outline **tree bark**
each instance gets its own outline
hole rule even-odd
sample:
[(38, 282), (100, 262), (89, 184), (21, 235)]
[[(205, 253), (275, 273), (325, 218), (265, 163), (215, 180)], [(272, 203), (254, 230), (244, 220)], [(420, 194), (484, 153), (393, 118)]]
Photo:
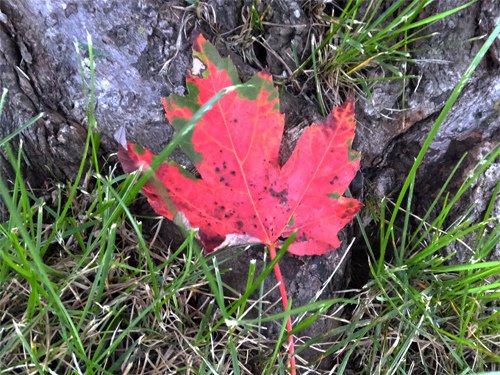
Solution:
[[(242, 47), (241, 40), (251, 40), (251, 32), (244, 29), (241, 16), (248, 16), (249, 1), (212, 0), (187, 8), (183, 1), (148, 0), (139, 2), (53, 0), (49, 2), (30, 0), (3, 0), (0, 4), (0, 82), (10, 93), (0, 122), (0, 139), (9, 134), (39, 112), (45, 112), (45, 117), (21, 135), (27, 162), (25, 166), (26, 178), (36, 187), (49, 180), (62, 181), (74, 178), (81, 157), (87, 127), (83, 92), (76, 45), (84, 59), (88, 34), (92, 35), (96, 66), (96, 115), (102, 139), (101, 155), (110, 155), (118, 149), (112, 135), (121, 125), (127, 128), (128, 138), (157, 152), (169, 142), (172, 131), (164, 117), (159, 97), (184, 92), (184, 78), (191, 59), (191, 33), (195, 27), (207, 34), (222, 52), (231, 55), (244, 79), (262, 68), (268, 68), (274, 76), (288, 75), (294, 65), (292, 45), (299, 56), (307, 52), (311, 20), (299, 1), (272, 1), (268, 13), (270, 24), (262, 33), (267, 49), (257, 43)], [(416, 46), (412, 57), (417, 61), (407, 69), (419, 79), (393, 81), (377, 84), (370, 99), (358, 99), (357, 115), (358, 127), (356, 148), (362, 151), (362, 177), (353, 187), (354, 194), (377, 197), (388, 196), (398, 191), (431, 126), (449, 95), (480, 46), (484, 36), (493, 29), (500, 6), (495, 0), (483, 0), (434, 25), (427, 32), (440, 32)], [(443, 125), (419, 171), (415, 196), (417, 214), (428, 206), (463, 153), (468, 152), (469, 156), (454, 186), (460, 182), (479, 158), (498, 144), (500, 138), (499, 111), (500, 106), (499, 45), (498, 40), (477, 70)], [(346, 286), (351, 275), (346, 261), (339, 265), (346, 244), (342, 249), (321, 257), (285, 257), (281, 267), (295, 306), (309, 301), (336, 268), (336, 273), (324, 292), (323, 297), (330, 297)], [(281, 110), (286, 114), (286, 134), (288, 142), (283, 145), (283, 159), (290, 152), (299, 129), (319, 118), (319, 111), (313, 100), (313, 93), (299, 95), (293, 88), (283, 89)], [(472, 219), (478, 219), (484, 210), (498, 178), (500, 167), (497, 162), (477, 183), (462, 207), (474, 204)], [(246, 262), (260, 254), (249, 252), (231, 264), (234, 270), (227, 281), (238, 287), (248, 267)], [(459, 5), (455, 0), (435, 1), (421, 17), (441, 12)], [(0, 166), (5, 179), (11, 174), (8, 164), (2, 159)], [(320, 324), (306, 333), (312, 336), (329, 328)], [(88, 80), (88, 67), (83, 59), (83, 74)], [(401, 105), (402, 93), (407, 101)]]

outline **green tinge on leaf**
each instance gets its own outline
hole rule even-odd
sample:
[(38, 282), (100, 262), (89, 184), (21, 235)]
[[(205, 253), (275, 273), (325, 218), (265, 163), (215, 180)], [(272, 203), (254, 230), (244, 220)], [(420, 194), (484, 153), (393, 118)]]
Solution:
[[(221, 56), (215, 47), (209, 42), (205, 41), (202, 45), (202, 52), (193, 51), (193, 56), (198, 57), (201, 61), (206, 62), (207, 60), (215, 65), (218, 69), (226, 71), (229, 77), (234, 85), (241, 83), (238, 73), (235, 66), (229, 58), (230, 57), (222, 58)], [(204, 74), (210, 74), (207, 70)]]
[[(179, 146), (182, 150), (193, 163), (194, 164), (201, 162), (202, 158), (201, 154), (195, 151), (192, 141), (193, 133), (194, 129), (191, 129), (185, 137), (179, 142)], [(172, 125), (177, 133), (187, 126), (188, 120), (181, 118), (177, 117), (172, 120)]]
[(140, 145), (138, 144), (134, 144), (133, 147), (134, 147), (134, 151), (139, 155), (143, 155), (145, 152), (144, 148)]
[(361, 153), (358, 151), (353, 149), (352, 146), (352, 140), (349, 140), (348, 145), (348, 160), (352, 162), (353, 161), (360, 160), (361, 158)]
[(327, 196), (332, 199), (337, 200), (339, 199), (341, 195), (340, 194), (336, 192), (331, 192), (333, 193), (329, 193)]
[(255, 75), (244, 85), (237, 89), (240, 98), (244, 98), (253, 101), (255, 101), (260, 93), (265, 90), (269, 94), (268, 101), (273, 102), (278, 96), (277, 90), (276, 90), (272, 81), (268, 79), (266, 79), (260, 75)]
[[(171, 107), (185, 108), (189, 109), (192, 114), (196, 113), (199, 109), (200, 105), (197, 100), (199, 93), (199, 88), (192, 82), (187, 82), (186, 86), (188, 93), (186, 96), (172, 95), (165, 99)], [(201, 155), (195, 151), (192, 142), (193, 129), (191, 129), (187, 135), (182, 140), (179, 145), (183, 151), (193, 163), (197, 163), (201, 161)], [(174, 117), (171, 121), (171, 123), (177, 133), (184, 129), (189, 119), (181, 117)]]
[(178, 168), (179, 173), (185, 177), (195, 181), (199, 179), (194, 175), (187, 169), (181, 165), (173, 161), (169, 161), (168, 165), (175, 166)]

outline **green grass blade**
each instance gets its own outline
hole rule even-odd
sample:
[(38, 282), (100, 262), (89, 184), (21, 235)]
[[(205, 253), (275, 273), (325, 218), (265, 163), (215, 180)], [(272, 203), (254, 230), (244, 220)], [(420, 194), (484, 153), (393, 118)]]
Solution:
[[(394, 224), (397, 213), (400, 207), (412, 181), (414, 180), (417, 171), (429, 147), (436, 135), (441, 125), (468, 81), (490, 47), (497, 38), (500, 33), (500, 24), (498, 24), (475, 56), (470, 64), (455, 87), (431, 129), (420, 150), (400, 192), (396, 202), (396, 208), (390, 219), (388, 226), (390, 229)], [(384, 249), (387, 247), (390, 235), (390, 231), (386, 231), (382, 237), (382, 241), (381, 248)]]

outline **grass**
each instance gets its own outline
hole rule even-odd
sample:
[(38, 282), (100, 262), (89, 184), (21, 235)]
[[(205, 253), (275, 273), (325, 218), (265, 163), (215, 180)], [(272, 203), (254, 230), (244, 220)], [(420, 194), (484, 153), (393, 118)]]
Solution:
[(254, 49), (262, 49), (280, 61), (286, 74), (273, 77), (274, 81), (286, 85), (292, 85), (295, 91), (306, 92), (315, 97), (322, 115), (328, 115), (327, 109), (339, 104), (346, 91), (356, 91), (358, 95), (370, 97), (374, 84), (382, 81), (397, 80), (406, 80), (416, 77), (407, 73), (409, 64), (413, 62), (412, 53), (418, 42), (434, 36), (434, 32), (426, 32), (431, 26), (447, 17), (463, 10), (475, 2), (475, 0), (462, 2), (457, 6), (438, 14), (425, 15), (426, 9), (438, 0), (398, 0), (389, 2), (382, 0), (349, 0), (338, 2), (304, 2), (304, 15), (310, 19), (307, 25), (296, 25), (298, 30), (307, 28), (307, 42), (302, 52), (298, 50), (295, 40), (291, 40), (291, 52), (287, 52), (287, 56), (282, 56), (271, 48), (266, 40), (269, 27), (281, 26), (284, 30), (296, 28), (289, 25), (276, 25), (270, 18), (270, 5), (265, 2), (255, 0), (242, 7), (242, 24), (235, 29), (222, 34), (215, 13), (209, 2), (201, 1), (192, 1), (190, 6), (186, 7), (187, 16), (200, 19), (210, 26), (213, 32), (221, 35), (228, 45), (241, 54), (244, 60), (262, 71), (268, 65)]
[[(277, 314), (268, 314), (272, 304), (261, 287), (263, 281), (286, 251), (287, 243), (275, 259), (258, 272), (255, 264), (250, 262), (245, 294), (234, 298), (226, 294), (222, 276), (224, 265), (213, 256), (203, 256), (191, 231), (180, 246), (169, 246), (143, 228), (152, 222), (162, 226), (162, 219), (135, 214), (130, 208), (145, 178), (136, 174), (120, 176), (112, 162), (98, 163), (97, 152), (99, 141), (95, 126), (93, 94), (94, 66), (81, 67), (87, 102), (89, 129), (79, 171), (74, 181), (55, 185), (45, 191), (32, 191), (21, 175), (22, 142), (12, 147), (14, 136), (0, 141), (0, 147), (17, 173), (11, 182), (0, 180), (0, 193), (8, 211), (8, 219), (0, 225), (0, 373), (99, 374), (123, 373), (240, 374), (282, 374), (287, 371), (285, 321), (291, 314), (297, 334), (319, 315), (334, 317), (331, 306), (352, 312), (340, 317), (342, 324), (323, 335), (302, 342), (296, 347), (298, 368), (313, 374), (373, 373), (378, 374), (468, 374), (500, 370), (500, 302), (500, 262), (488, 260), (499, 239), (499, 222), (492, 212), (500, 185), (496, 189), (482, 220), (470, 223), (466, 216), (450, 224), (450, 213), (456, 204), (500, 154), (498, 146), (485, 156), (453, 195), (447, 191), (457, 166), (425, 214), (417, 218), (411, 211), (416, 172), (432, 140), (451, 107), (500, 30), (498, 25), (475, 58), (445, 105), (415, 162), (398, 197), (384, 199), (377, 214), (379, 220), (378, 241), (370, 234), (362, 233), (370, 254), (370, 281), (349, 298), (318, 301)], [(334, 364), (331, 370), (320, 370), (300, 360), (301, 353), (307, 348), (315, 348), (319, 358), (330, 357)], [(453, 264), (447, 249), (467, 245), (472, 256), (467, 264)], [(272, 321), (282, 327), (277, 339), (265, 337), (266, 323)], [(251, 309), (258, 309), (258, 318), (251, 318)], [(6, 98), (5, 90), (0, 102), (0, 111)], [(89, 38), (89, 56), (92, 57), (92, 44)]]
[(339, 89), (356, 89), (360, 95), (369, 95), (373, 84), (379, 81), (414, 78), (405, 72), (408, 63), (413, 61), (411, 51), (416, 42), (430, 37), (434, 34), (424, 34), (425, 30), (435, 23), (471, 5), (473, 0), (441, 13), (419, 18), (426, 7), (430, 6), (435, 0), (399, 0), (388, 3), (382, 0), (348, 0), (342, 9), (334, 9), (329, 16), (322, 10), (315, 15), (324, 26), (325, 32), (311, 35), (311, 53), (294, 68), (291, 79), (305, 73), (308, 78), (316, 81), (317, 99), (323, 113), (326, 114), (324, 98), (338, 97)]

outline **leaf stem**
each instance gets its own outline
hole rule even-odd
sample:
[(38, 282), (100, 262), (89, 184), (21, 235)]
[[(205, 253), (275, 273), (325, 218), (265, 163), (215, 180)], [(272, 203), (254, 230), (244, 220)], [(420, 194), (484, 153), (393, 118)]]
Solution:
[[(295, 341), (292, 332), (292, 325), (291, 318), (292, 317), (288, 316), (286, 325), (286, 329), (288, 334), (288, 347), (290, 367), (290, 375), (296, 375), (296, 366), (294, 352)], [(287, 310), (288, 306), (288, 298), (286, 288), (281, 272), (280, 268), (278, 263), (276, 263), (273, 269), (277, 280), (279, 283), (279, 289), (282, 299), (283, 306), (285, 311)], [(276, 245), (273, 243), (268, 246), (271, 259), (272, 262), (276, 257)]]

